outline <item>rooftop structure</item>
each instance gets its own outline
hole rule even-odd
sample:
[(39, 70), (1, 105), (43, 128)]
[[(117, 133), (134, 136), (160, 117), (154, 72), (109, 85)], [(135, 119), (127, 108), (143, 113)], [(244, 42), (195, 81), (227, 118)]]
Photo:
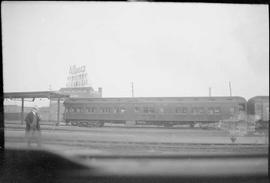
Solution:
[(92, 88), (94, 87), (89, 86), (88, 81), (88, 76), (85, 65), (77, 67), (76, 65), (72, 65), (74, 66), (70, 66), (69, 73), (67, 80), (66, 87), (64, 88), (62, 88), (58, 91), (62, 94), (67, 94), (72, 98), (98, 98), (102, 97), (102, 88), (98, 88), (98, 91), (96, 91)]
[(59, 94), (60, 93), (64, 95), (68, 95), (72, 98), (98, 98), (102, 97), (102, 88), (98, 88), (98, 91), (96, 91), (91, 87), (69, 87), (67, 88), (62, 88), (59, 90)]

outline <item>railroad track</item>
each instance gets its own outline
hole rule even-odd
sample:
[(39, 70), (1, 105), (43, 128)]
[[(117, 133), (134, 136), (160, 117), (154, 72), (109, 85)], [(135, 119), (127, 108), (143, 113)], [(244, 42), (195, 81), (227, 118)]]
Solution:
[[(68, 131), (74, 130), (75, 127), (76, 129), (76, 131), (86, 131), (89, 129), (98, 129), (115, 128), (122, 128), (145, 129), (187, 129), (198, 130), (202, 130), (202, 128), (198, 129), (200, 128), (194, 129), (195, 128), (171, 127), (162, 127), (156, 126), (158, 127), (137, 126), (133, 127), (123, 126), (112, 126), (94, 127), (88, 127), (70, 126), (65, 126), (47, 125), (41, 125), (41, 129), (44, 130), (50, 130), (55, 129), (59, 130)], [(6, 124), (5, 127), (7, 129), (25, 129), (25, 125), (21, 125), (15, 124), (16, 125), (10, 124)], [(210, 127), (208, 130), (212, 130)], [(218, 129), (213, 129), (216, 130)], [(207, 130), (206, 128), (205, 130)], [(61, 128), (62, 127), (64, 128)]]
[[(88, 129), (89, 128), (146, 128), (163, 129), (216, 129), (212, 127), (202, 127), (200, 128), (196, 127), (196, 128), (188, 126), (182, 126), (178, 125), (178, 126), (169, 127), (154, 125), (138, 125), (138, 124), (133, 126), (129, 126), (124, 124), (117, 124), (105, 123), (103, 127), (85, 126), (80, 126), (64, 125), (60, 125), (58, 126), (72, 127), (76, 127)], [(21, 122), (15, 121), (5, 121), (5, 126), (13, 128), (21, 128), (25, 126), (25, 124), (21, 124)], [(44, 123), (43, 121), (39, 124), (42, 126), (50, 126), (54, 127), (56, 126), (56, 122), (49, 122), (45, 121)]]
[[(197, 144), (187, 143), (167, 143), (139, 142), (117, 141), (107, 141), (85, 140), (79, 139), (75, 140), (69, 139), (61, 139), (59, 138), (51, 139), (47, 137), (42, 138), (42, 142), (45, 146), (50, 145), (64, 146), (67, 148), (72, 147), (72, 148), (76, 147), (79, 149), (96, 149), (104, 151), (114, 152), (121, 153), (133, 153), (131, 152), (140, 153), (185, 153), (222, 153), (241, 154), (245, 153), (250, 154), (254, 153), (267, 154), (268, 152), (268, 145), (260, 144), (201, 144), (195, 143)], [(9, 137), (6, 141), (6, 143), (25, 143), (22, 138), (14, 137)]]

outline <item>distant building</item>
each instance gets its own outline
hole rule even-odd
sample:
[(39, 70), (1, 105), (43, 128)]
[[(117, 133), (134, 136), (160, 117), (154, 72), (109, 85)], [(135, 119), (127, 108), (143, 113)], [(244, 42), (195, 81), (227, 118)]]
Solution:
[(69, 73), (69, 74), (67, 78), (66, 87), (64, 88), (62, 88), (58, 91), (62, 94), (66, 94), (70, 95), (71, 98), (93, 98), (93, 97), (97, 98), (102, 97), (102, 88), (98, 88), (98, 90), (96, 91), (90, 86), (88, 84), (88, 80), (87, 76), (88, 76), (86, 69), (86, 66), (80, 66), (78, 67), (74, 65), (72, 66), (70, 66)]
[(20, 106), (16, 105), (5, 105), (4, 108), (4, 112), (7, 113), (11, 113), (20, 112), (21, 109)]
[(69, 87), (67, 88), (62, 88), (58, 91), (62, 94), (66, 94), (70, 95), (71, 98), (91, 98), (95, 97), (93, 98), (98, 98), (102, 97), (102, 88), (98, 88), (98, 90), (96, 91), (91, 87)]
[[(15, 105), (4, 105), (4, 119), (6, 120), (17, 121), (15, 120), (19, 121), (21, 117), (21, 106)], [(31, 111), (32, 107), (24, 107), (24, 115), (25, 117), (27, 113)]]
[[(101, 98), (102, 96), (102, 88), (100, 87), (99, 86), (98, 90), (94, 90), (93, 87), (89, 86), (88, 83), (88, 79), (87, 77), (88, 75), (86, 71), (86, 66), (82, 66), (78, 67), (74, 65), (70, 66), (69, 73), (69, 75), (67, 79), (66, 87), (59, 90), (59, 93), (63, 94), (67, 94), (72, 98)], [(57, 101), (55, 100), (51, 100), (50, 107), (48, 107), (48, 115), (44, 115), (48, 121), (56, 121), (57, 117)], [(65, 109), (63, 104), (63, 100), (61, 100), (60, 103), (60, 121), (63, 121), (63, 116)]]

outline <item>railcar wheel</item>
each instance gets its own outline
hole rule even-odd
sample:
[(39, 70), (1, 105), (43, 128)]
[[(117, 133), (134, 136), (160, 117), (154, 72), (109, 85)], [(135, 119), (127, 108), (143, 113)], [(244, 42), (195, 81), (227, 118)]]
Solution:
[(88, 126), (88, 122), (81, 122), (81, 124), (83, 127), (87, 127)]
[(71, 126), (71, 122), (70, 121), (66, 121), (65, 125), (66, 123), (66, 126)]
[(98, 127), (103, 127), (104, 126), (104, 122), (97, 122), (96, 125)]
[(103, 127), (104, 126), (104, 122), (96, 121), (86, 121), (88, 122), (83, 122), (83, 126), (88, 127)]
[(71, 121), (71, 125), (74, 126), (78, 126), (78, 122), (76, 121)]
[(164, 126), (166, 128), (172, 128), (173, 126), (173, 124), (169, 123), (165, 123)]
[(196, 123), (190, 123), (190, 128), (194, 128), (195, 124)]
[(83, 126), (82, 122), (78, 122), (78, 125), (76, 126), (82, 127), (83, 127)]

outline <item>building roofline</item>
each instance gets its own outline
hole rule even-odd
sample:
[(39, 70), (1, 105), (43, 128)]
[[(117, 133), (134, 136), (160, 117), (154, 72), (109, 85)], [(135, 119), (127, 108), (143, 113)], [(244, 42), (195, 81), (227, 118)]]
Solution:
[(62, 94), (57, 91), (33, 91), (29, 92), (5, 92), (4, 94), (4, 98), (65, 98), (70, 96), (66, 94)]

